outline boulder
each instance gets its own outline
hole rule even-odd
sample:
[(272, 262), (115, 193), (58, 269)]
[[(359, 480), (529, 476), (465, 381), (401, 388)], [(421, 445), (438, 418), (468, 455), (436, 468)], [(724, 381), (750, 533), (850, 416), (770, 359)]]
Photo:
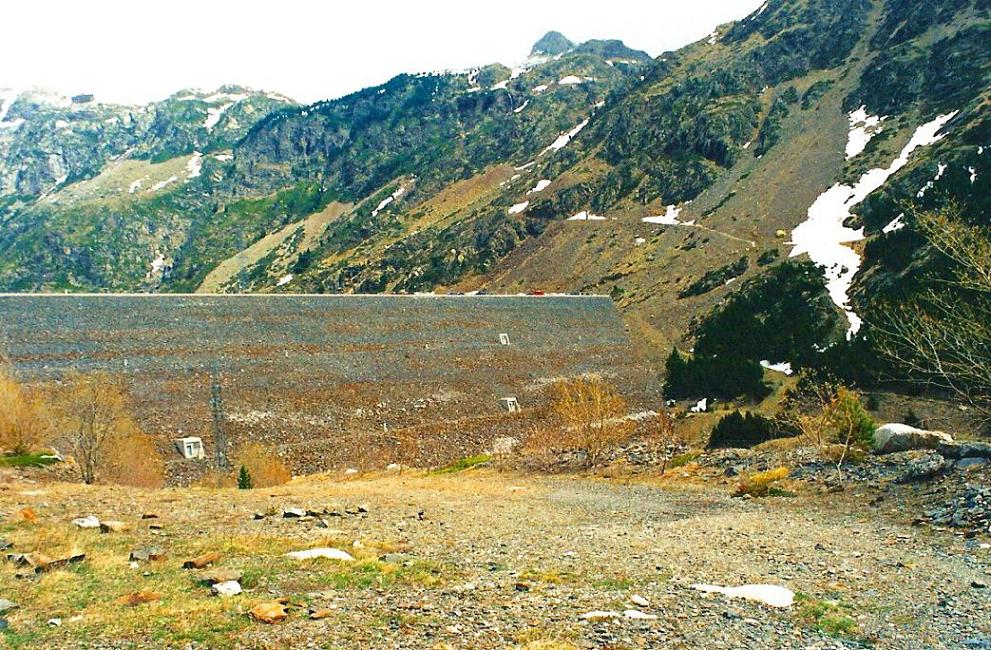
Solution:
[(19, 605), (7, 599), (0, 598), (0, 614), (4, 614), (19, 607)]
[(319, 558), (340, 561), (354, 561), (354, 557), (344, 551), (332, 548), (317, 548), (307, 550), (292, 552), (286, 554), (286, 556), (296, 560), (310, 560)]
[(139, 562), (158, 561), (165, 558), (165, 554), (164, 550), (158, 547), (144, 547), (131, 552), (129, 556), (129, 561), (134, 562)]
[(126, 523), (119, 521), (102, 521), (99, 526), (102, 534), (126, 532), (129, 528)]
[(219, 553), (214, 552), (210, 552), (184, 562), (183, 567), (185, 569), (201, 569), (211, 565), (219, 561), (221, 557)]
[(873, 453), (880, 455), (915, 450), (936, 450), (942, 445), (953, 443), (953, 438), (948, 434), (942, 432), (921, 430), (902, 424), (895, 423), (882, 426), (875, 431), (873, 438)]
[(85, 517), (73, 519), (72, 524), (83, 529), (95, 529), (100, 528), (101, 524), (100, 520), (94, 516), (89, 516)]
[(210, 585), (214, 585), (229, 582), (239, 582), (243, 576), (242, 572), (231, 569), (215, 569), (201, 574), (196, 578), (201, 582)]
[(250, 616), (255, 621), (267, 624), (273, 624), (286, 619), (288, 614), (284, 603), (277, 601), (271, 601), (258, 604), (251, 609)]
[(212, 585), (211, 591), (214, 595), (222, 597), (232, 597), (242, 593), (241, 585), (236, 581), (232, 580), (230, 581), (220, 582)]

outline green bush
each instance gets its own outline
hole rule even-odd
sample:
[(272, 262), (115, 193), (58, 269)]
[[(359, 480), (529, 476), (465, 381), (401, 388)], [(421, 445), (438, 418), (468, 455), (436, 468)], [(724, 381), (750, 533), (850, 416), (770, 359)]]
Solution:
[(669, 398), (677, 399), (703, 397), (714, 397), (726, 400), (745, 397), (758, 401), (770, 394), (770, 389), (763, 381), (763, 370), (758, 362), (735, 355), (715, 356), (706, 356), (696, 355), (686, 360), (675, 348), (668, 359), (666, 365), (665, 395)]

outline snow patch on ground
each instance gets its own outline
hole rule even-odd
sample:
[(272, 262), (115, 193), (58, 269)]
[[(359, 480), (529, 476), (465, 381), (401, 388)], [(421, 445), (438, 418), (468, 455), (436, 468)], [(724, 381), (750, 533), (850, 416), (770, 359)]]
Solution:
[(813, 262), (824, 270), (830, 295), (835, 304), (845, 311), (850, 324), (847, 338), (852, 338), (862, 327), (863, 321), (850, 307), (849, 290), (861, 264), (861, 257), (845, 244), (864, 239), (864, 229), (853, 230), (843, 224), (852, 214), (853, 209), (908, 163), (909, 157), (916, 149), (933, 144), (946, 136), (938, 133), (959, 111), (939, 116), (930, 122), (919, 127), (897, 158), (885, 169), (873, 169), (865, 173), (853, 187), (838, 183), (824, 192), (809, 208), (807, 220), (794, 229), (792, 236), (793, 247), (791, 258), (807, 253)]
[(152, 279), (161, 276), (168, 265), (164, 254), (160, 252), (156, 252), (156, 258), (151, 263), (147, 274), (146, 279)]
[(886, 226), (883, 229), (883, 233), (888, 234), (899, 231), (905, 227), (904, 218), (905, 214), (900, 214)]
[(541, 154), (541, 156), (551, 151), (558, 151), (566, 147), (571, 141), (575, 137), (589, 124), (590, 120), (586, 119), (570, 131), (559, 136), (557, 140), (545, 149)]
[(394, 193), (382, 201), (372, 213), (371, 216), (375, 217), (385, 208), (404, 194), (406, 190), (404, 187), (400, 186)]
[(140, 179), (131, 183), (129, 187), (129, 193), (132, 194), (136, 193), (141, 187), (143, 183), (144, 179)]
[(977, 172), (975, 167), (971, 166), (966, 169), (969, 173), (969, 179), (972, 186), (976, 182), (977, 176)]
[(528, 98), (522, 105), (515, 109), (514, 108), (514, 113), (520, 113), (524, 110), (526, 109), (530, 102)]
[(527, 194), (532, 194), (539, 193), (543, 191), (552, 184), (552, 180), (543, 179), (538, 182), (535, 187), (528, 191)]
[(200, 176), (202, 171), (203, 158), (203, 154), (197, 151), (192, 156), (187, 163), (186, 168), (188, 173), (187, 180), (195, 178)]
[(763, 359), (760, 364), (763, 368), (790, 376), (794, 374), (793, 368), (791, 362), (773, 363)]
[(933, 189), (935, 185), (943, 176), (947, 168), (947, 164), (938, 163), (937, 168), (937, 172), (933, 179), (920, 189), (917, 194), (917, 198), (923, 198), (929, 190)]
[(217, 125), (223, 116), (230, 108), (234, 106), (233, 102), (215, 108), (213, 107), (207, 109), (207, 118), (203, 124), (204, 128), (211, 130)]
[(179, 180), (177, 176), (172, 176), (165, 180), (155, 184), (148, 190), (149, 193), (158, 191), (163, 189), (169, 185), (178, 181)]
[(870, 116), (866, 110), (866, 106), (862, 106), (849, 114), (850, 130), (846, 147), (846, 158), (851, 159), (863, 152), (870, 140), (882, 131), (881, 124), (888, 117)]
[(4, 121), (10, 109), (16, 100), (19, 94), (17, 91), (10, 89), (2, 89), (0, 92), (0, 122)]
[(717, 43), (720, 35), (719, 35), (718, 31), (713, 31), (709, 36), (707, 42), (709, 45), (713, 45)]
[(541, 84), (535, 87), (531, 90), (535, 93), (541, 93), (547, 90), (549, 86)]
[(780, 586), (763, 584), (745, 585), (738, 587), (727, 587), (704, 584), (693, 584), (692, 588), (705, 593), (718, 593), (733, 599), (738, 598), (762, 603), (771, 607), (780, 608), (789, 608), (794, 604), (795, 594), (790, 590)]
[(579, 85), (585, 82), (581, 78), (573, 75), (569, 75), (560, 79), (558, 82), (559, 85)]
[(277, 282), (276, 287), (282, 287), (289, 284), (294, 278), (293, 274), (288, 274), (284, 276)]
[(515, 205), (508, 209), (508, 213), (511, 215), (519, 214), (523, 212), (527, 209), (529, 205), (529, 201), (526, 201)]
[(234, 159), (233, 155), (229, 154), (218, 154), (213, 157), (218, 161), (223, 162), (228, 162)]
[(605, 221), (606, 217), (595, 215), (587, 211), (583, 211), (569, 218), (568, 221)]
[(661, 216), (643, 217), (642, 222), (650, 224), (665, 225), (669, 225), (696, 226), (695, 221), (683, 222), (679, 219), (682, 208), (675, 205), (669, 205), (666, 210), (666, 214)]

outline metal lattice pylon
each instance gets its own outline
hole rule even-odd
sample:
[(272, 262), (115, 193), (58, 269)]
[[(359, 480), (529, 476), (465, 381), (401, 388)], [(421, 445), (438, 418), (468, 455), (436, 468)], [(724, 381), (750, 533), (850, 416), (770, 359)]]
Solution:
[(228, 446), (225, 428), (225, 417), (223, 404), (221, 378), (219, 364), (215, 364), (211, 376), (211, 393), (210, 404), (213, 421), (213, 434), (215, 450), (216, 468), (225, 470), (230, 468), (228, 456)]

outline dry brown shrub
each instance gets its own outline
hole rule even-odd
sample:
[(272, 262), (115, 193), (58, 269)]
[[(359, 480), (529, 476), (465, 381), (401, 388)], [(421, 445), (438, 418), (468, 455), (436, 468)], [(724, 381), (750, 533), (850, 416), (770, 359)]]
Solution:
[(627, 404), (615, 387), (598, 377), (581, 377), (557, 381), (549, 387), (551, 402), (551, 411), (554, 422), (546, 426), (534, 427), (526, 446), (536, 457), (553, 456), (557, 451), (572, 450), (583, 452), (586, 467), (593, 467), (601, 462), (605, 454), (609, 449), (630, 439), (635, 428), (635, 423), (627, 419)]
[(260, 443), (249, 443), (241, 449), (235, 464), (238, 470), (241, 466), (245, 466), (250, 474), (252, 487), (257, 488), (265, 488), (285, 484), (292, 478), (291, 473), (275, 449)]
[(237, 486), (236, 476), (224, 471), (214, 469), (208, 472), (193, 482), (193, 487), (213, 489), (220, 489), (233, 488)]
[(140, 431), (113, 437), (108, 446), (100, 473), (101, 481), (126, 486), (146, 488), (161, 488), (165, 483), (165, 469), (163, 460), (152, 438)]
[[(53, 416), (64, 445), (75, 460), (85, 483), (90, 484), (101, 478), (118, 478), (127, 473), (129, 465), (140, 466), (146, 475), (146, 459), (125, 454), (129, 448), (139, 452), (144, 448), (141, 431), (129, 412), (129, 398), (123, 385), (118, 379), (104, 372), (88, 374), (73, 372), (68, 375), (53, 400)], [(114, 463), (110, 462), (111, 457), (117, 459)]]
[(9, 368), (0, 365), (0, 448), (18, 454), (26, 454), (48, 441), (50, 434), (50, 422), (43, 396), (36, 391), (30, 391), (19, 383)]

